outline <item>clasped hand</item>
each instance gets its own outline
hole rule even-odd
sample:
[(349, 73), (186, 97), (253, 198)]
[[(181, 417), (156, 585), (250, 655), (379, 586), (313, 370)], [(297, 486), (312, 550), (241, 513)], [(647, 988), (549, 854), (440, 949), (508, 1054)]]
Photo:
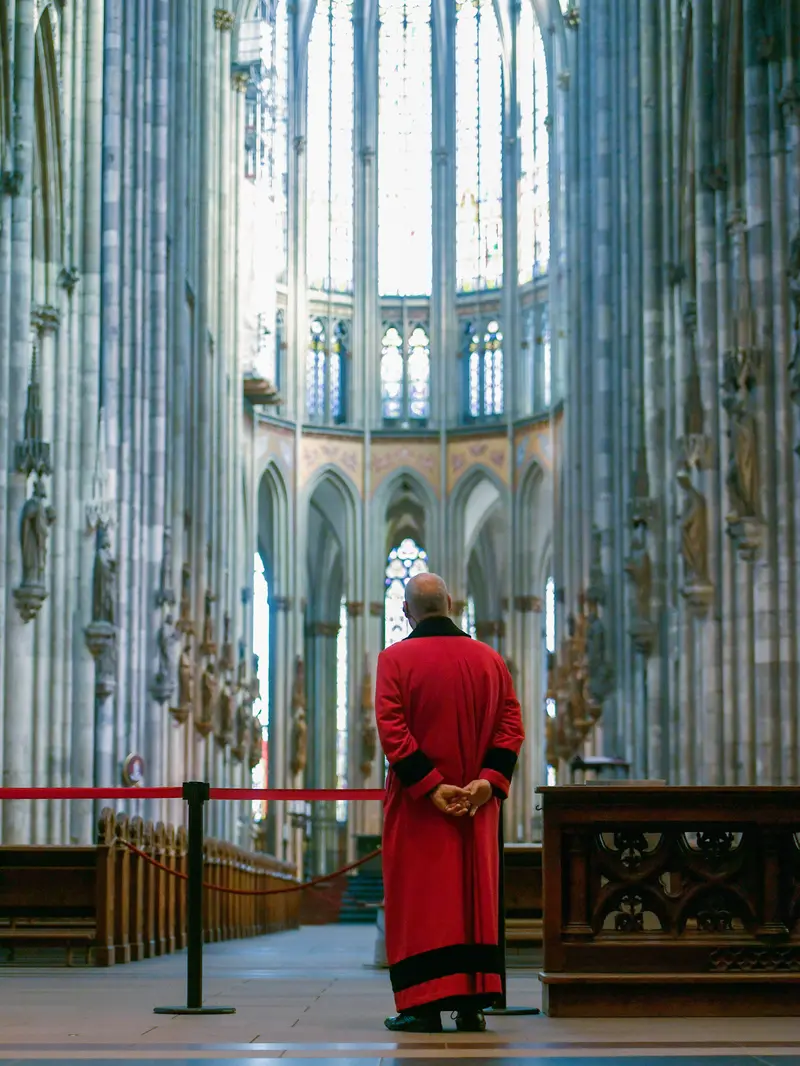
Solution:
[(480, 807), (486, 804), (492, 796), (492, 785), (484, 779), (476, 779), (463, 788), (447, 784), (440, 785), (432, 792), (430, 797), (435, 806), (442, 812), (455, 817), (462, 817), (466, 815), (474, 817)]

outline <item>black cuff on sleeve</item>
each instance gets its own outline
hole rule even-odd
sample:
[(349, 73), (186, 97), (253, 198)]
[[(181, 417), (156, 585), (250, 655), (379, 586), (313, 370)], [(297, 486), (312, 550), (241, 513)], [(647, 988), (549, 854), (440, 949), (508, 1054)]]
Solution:
[(487, 753), (483, 763), (483, 767), (494, 771), (500, 774), (510, 783), (517, 763), (517, 754), (510, 749), (506, 748), (497, 747), (489, 750)]
[(423, 781), (435, 768), (434, 763), (419, 749), (410, 755), (393, 764), (392, 769), (403, 786), (409, 788)]

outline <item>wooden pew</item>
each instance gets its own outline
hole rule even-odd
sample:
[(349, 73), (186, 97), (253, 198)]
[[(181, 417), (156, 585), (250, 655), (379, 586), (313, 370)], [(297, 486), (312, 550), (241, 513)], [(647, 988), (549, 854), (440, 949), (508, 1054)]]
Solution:
[[(0, 945), (13, 949), (24, 944), (62, 945), (70, 962), (78, 946), (99, 965), (108, 966), (167, 954), (186, 946), (186, 883), (167, 871), (187, 873), (187, 835), (183, 826), (176, 828), (103, 810), (96, 847), (0, 847)], [(208, 891), (204, 895), (204, 934), (207, 942), (259, 935), (299, 926), (301, 893), (253, 897)], [(250, 853), (231, 844), (211, 839), (205, 841), (204, 882), (234, 889), (275, 889), (297, 883), (291, 867), (267, 855)], [(125, 846), (126, 841), (167, 868), (161, 870)]]
[(80, 947), (85, 953), (87, 963), (93, 958), (97, 966), (112, 966), (115, 962), (115, 875), (114, 820), (112, 812), (104, 810), (100, 828), (99, 841), (95, 847), (72, 847), (0, 846), (0, 944), (13, 950), (22, 945), (64, 946), (68, 965), (72, 964), (74, 948)]
[(505, 864), (506, 941), (511, 946), (521, 949), (542, 947), (542, 927), (542, 845), (532, 843), (507, 843), (504, 848)]

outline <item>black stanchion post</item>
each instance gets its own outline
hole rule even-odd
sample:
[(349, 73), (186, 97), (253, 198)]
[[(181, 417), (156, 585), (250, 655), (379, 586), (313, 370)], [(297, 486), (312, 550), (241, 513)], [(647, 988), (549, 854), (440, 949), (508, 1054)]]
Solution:
[(188, 873), (187, 896), (187, 1001), (185, 1006), (154, 1007), (154, 1013), (173, 1015), (207, 1015), (232, 1014), (236, 1012), (233, 1006), (203, 1006), (203, 842), (204, 838), (203, 821), (204, 805), (209, 799), (209, 784), (205, 782), (185, 782), (183, 786), (183, 797), (188, 806)]
[(501, 993), (499, 1005), (486, 1009), (485, 1013), (494, 1016), (530, 1016), (540, 1014), (540, 1009), (532, 1007), (509, 1007), (507, 1001), (506, 927), (505, 886), (504, 814), (503, 803), (501, 803), (499, 815), (498, 838), (498, 849), (499, 873), (498, 896), (499, 903), (498, 914), (498, 943), (501, 948)]

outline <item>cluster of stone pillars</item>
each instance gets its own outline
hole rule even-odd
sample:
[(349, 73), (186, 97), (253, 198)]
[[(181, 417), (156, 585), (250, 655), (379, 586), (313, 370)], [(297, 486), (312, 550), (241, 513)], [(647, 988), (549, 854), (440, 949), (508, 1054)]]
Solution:
[(569, 22), (570, 75), (566, 101), (570, 307), (564, 449), (565, 473), (558, 520), (565, 546), (555, 573), (567, 613), (589, 581), (592, 525), (598, 527), (608, 594), (602, 619), (617, 682), (600, 720), (604, 752), (628, 757), (637, 774), (681, 784), (797, 783), (800, 767), (797, 709), (800, 651), (797, 609), (800, 558), (796, 399), (800, 202), (797, 66), (800, 55), (800, 13), (790, 0), (767, 7), (752, 0), (723, 6), (704, 0), (619, 5), (609, 0), (591, 0)]
[[(0, 594), (0, 767), (3, 785), (118, 785), (144, 773), (144, 784), (173, 784), (198, 773), (222, 785), (248, 782), (252, 752), (260, 753), (260, 736), (249, 715), (255, 693), (249, 601), (255, 521), (243, 408), (237, 260), (242, 229), (244, 94), (252, 72), (235, 61), (235, 13), (201, 0), (178, 4), (95, 0), (65, 7), (26, 0), (2, 0), (11, 43), (0, 82), (0, 113), (13, 115), (11, 129), (3, 128), (0, 240), (0, 447), (0, 550), (4, 561)], [(65, 842), (91, 840), (96, 812), (90, 803), (3, 804), (1, 837), (6, 841)], [(238, 836), (241, 810), (216, 806), (210, 818), (215, 835)], [(223, 637), (220, 649), (191, 640), (205, 623)], [(154, 804), (141, 814), (175, 820), (181, 812)], [(133, 792), (129, 814), (140, 809)]]

